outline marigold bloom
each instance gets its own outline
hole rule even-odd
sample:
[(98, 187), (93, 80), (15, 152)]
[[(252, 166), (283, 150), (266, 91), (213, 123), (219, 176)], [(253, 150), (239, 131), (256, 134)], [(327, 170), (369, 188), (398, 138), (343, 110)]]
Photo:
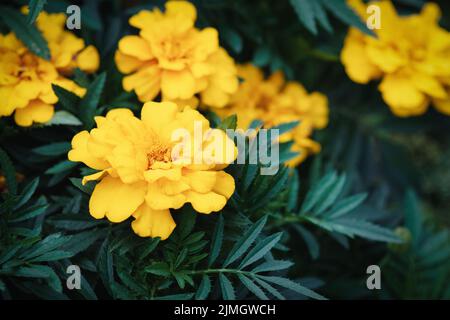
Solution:
[[(167, 238), (176, 227), (169, 209), (177, 209), (190, 202), (196, 211), (207, 214), (222, 209), (233, 193), (235, 187), (233, 177), (221, 170), (237, 158), (237, 150), (232, 140), (227, 137), (224, 131), (210, 128), (209, 123), (199, 112), (187, 107), (182, 112), (174, 102), (147, 102), (142, 109), (141, 119), (135, 117), (129, 109), (116, 109), (111, 111), (104, 117), (96, 117), (97, 128), (79, 133), (72, 139), (72, 148), (68, 156), (71, 161), (80, 161), (92, 168), (100, 171), (83, 179), (83, 183), (92, 180), (100, 180), (92, 194), (89, 205), (91, 215), (98, 220), (106, 216), (111, 222), (121, 222), (133, 215), (132, 229), (140, 236)], [(176, 158), (175, 148), (178, 144), (174, 136), (178, 129), (186, 130), (190, 136), (195, 136), (195, 124), (200, 124), (202, 131), (206, 133), (195, 143), (186, 142), (194, 149), (203, 153), (203, 157), (200, 162), (194, 162), (195, 152), (183, 154), (183, 160)], [(210, 140), (207, 136), (215, 138)]]
[(54, 114), (54, 105), (58, 100), (52, 89), (52, 83), (60, 86), (80, 96), (84, 95), (85, 89), (66, 77), (77, 67), (86, 72), (93, 72), (98, 68), (99, 58), (97, 50), (91, 46), (85, 47), (84, 41), (70, 32), (64, 30), (65, 20), (65, 14), (49, 14), (42, 11), (36, 21), (37, 26), (47, 41), (51, 55), (51, 60), (47, 61), (35, 55), (26, 48), (12, 32), (6, 35), (0, 35), (0, 99), (2, 103), (0, 107), (0, 116), (10, 116), (13, 112), (16, 123), (21, 126), (30, 126), (33, 122), (42, 123), (48, 122)]
[[(381, 29), (375, 29), (376, 38), (364, 34), (355, 28), (351, 28), (347, 36), (341, 55), (342, 62), (349, 77), (355, 82), (364, 84), (375, 79), (382, 79), (379, 88), (385, 101), (390, 107), (393, 113), (398, 116), (411, 116), (423, 114), (431, 103), (441, 112), (450, 115), (450, 50), (450, 33), (439, 26), (440, 9), (435, 3), (426, 3), (419, 15), (399, 16), (390, 0), (368, 3), (378, 5), (381, 12)], [(366, 18), (366, 6), (361, 0), (350, 0), (349, 2), (355, 9), (361, 17)]]
[(166, 3), (164, 13), (157, 8), (151, 11), (143, 10), (130, 18), (129, 23), (140, 30), (139, 35), (126, 36), (120, 40), (115, 56), (115, 60), (119, 71), (128, 75), (123, 78), (123, 86), (126, 91), (135, 91), (140, 101), (144, 102), (151, 101), (161, 93), (163, 101), (189, 100), (193, 98), (195, 94), (200, 94), (203, 104), (215, 107), (222, 107), (227, 104), (231, 95), (236, 91), (238, 84), (234, 62), (224, 49), (219, 46), (218, 31), (213, 28), (198, 29), (194, 26), (196, 18), (196, 8), (187, 1), (170, 1)]
[(280, 137), (280, 142), (294, 141), (291, 150), (300, 154), (288, 162), (288, 166), (295, 166), (304, 161), (309, 154), (320, 152), (320, 145), (310, 138), (314, 129), (322, 129), (328, 125), (328, 100), (323, 94), (316, 92), (309, 94), (302, 85), (296, 82), (286, 82), (281, 72), (277, 72), (265, 79), (262, 71), (251, 64), (238, 66), (238, 74), (243, 80), (228, 107), (221, 109), (213, 109), (217, 113), (223, 117), (236, 113), (238, 120), (237, 127), (244, 130), (248, 128), (253, 120), (257, 119), (263, 121), (265, 127), (273, 127), (285, 123), (296, 121), (300, 122), (296, 128)]

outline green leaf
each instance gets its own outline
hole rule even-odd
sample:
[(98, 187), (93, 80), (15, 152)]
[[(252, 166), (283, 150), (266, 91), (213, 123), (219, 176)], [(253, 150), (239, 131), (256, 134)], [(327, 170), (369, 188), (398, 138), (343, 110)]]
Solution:
[(53, 143), (39, 147), (32, 149), (33, 152), (41, 155), (48, 156), (58, 156), (66, 154), (71, 148), (71, 144), (68, 142), (56, 142), (58, 143)]
[(28, 220), (44, 213), (48, 207), (47, 200), (43, 197), (41, 197), (35, 205), (26, 208), (14, 213), (13, 218), (8, 222), (13, 223)]
[(78, 104), (81, 99), (77, 95), (72, 92), (65, 89), (57, 85), (53, 84), (52, 83), (52, 88), (54, 92), (58, 98), (58, 103), (67, 111), (71, 113), (76, 113)]
[(244, 254), (254, 241), (262, 230), (267, 220), (267, 216), (264, 216), (260, 219), (248, 229), (240, 239), (234, 246), (227, 257), (224, 262), (223, 267), (227, 267), (227, 266), (235, 261)]
[(15, 169), (9, 157), (6, 152), (2, 149), (0, 147), (0, 167), (4, 176), (6, 180), (6, 184), (8, 188), (9, 193), (13, 195), (17, 194), (17, 185)]
[(283, 134), (291, 131), (296, 128), (299, 124), (300, 121), (291, 121), (293, 122), (289, 122), (278, 125), (271, 128), (271, 130), (278, 129), (279, 131), (279, 136), (283, 135)]
[(294, 291), (307, 297), (308, 297), (319, 300), (326, 300), (326, 298), (310, 289), (303, 286), (297, 283), (286, 278), (273, 276), (258, 276), (258, 278), (270, 282), (287, 289)]
[(279, 232), (264, 239), (258, 243), (251, 249), (247, 255), (241, 262), (238, 269), (242, 269), (260, 259), (270, 251), (280, 240), (283, 233)]
[(191, 300), (194, 295), (194, 293), (185, 293), (181, 294), (177, 294), (164, 296), (153, 298), (156, 300)]
[(255, 66), (263, 67), (267, 65), (270, 61), (271, 57), (271, 53), (272, 54), (270, 50), (267, 46), (260, 46), (254, 53), (252, 60), (253, 64), (257, 65)]
[(226, 300), (235, 300), (235, 296), (234, 289), (231, 282), (230, 281), (223, 273), (220, 273), (219, 276), (219, 281), (220, 287), (222, 294), (223, 299)]
[(72, 114), (66, 111), (62, 110), (58, 111), (56, 111), (52, 118), (49, 122), (45, 123), (45, 126), (62, 125), (67, 125), (78, 126), (82, 125), (82, 122), (76, 117)]
[(326, 196), (328, 189), (333, 186), (337, 178), (336, 172), (332, 171), (326, 175), (316, 183), (312, 188), (307, 194), (300, 211), (301, 214), (304, 214), (310, 211), (319, 201), (324, 195)]
[(257, 266), (253, 269), (252, 268), (251, 272), (256, 273), (273, 271), (277, 271), (287, 269), (293, 265), (294, 263), (290, 261), (278, 260), (274, 260), (270, 261), (267, 261)]
[(219, 215), (218, 221), (215, 228), (212, 238), (211, 245), (210, 254), (208, 260), (208, 266), (210, 267), (214, 263), (216, 259), (219, 255), (222, 244), (223, 238), (224, 225), (223, 216)]
[(268, 283), (260, 279), (256, 276), (252, 278), (257, 282), (255, 283), (257, 283), (268, 292), (278, 299), (281, 300), (285, 300), (286, 298), (275, 288)]
[(315, 17), (320, 24), (327, 32), (332, 33), (333, 29), (331, 25), (327, 16), (327, 14), (322, 5), (320, 1), (314, 0), (313, 0), (309, 2), (313, 8)]
[(413, 241), (417, 242), (420, 237), (421, 231), (422, 222), (422, 218), (420, 213), (418, 201), (417, 197), (415, 193), (412, 189), (408, 189), (406, 193), (404, 199), (404, 210), (405, 226), (411, 233)]
[(21, 194), (19, 202), (16, 204), (15, 209), (17, 209), (19, 208), (29, 201), (35, 192), (39, 183), (39, 177), (33, 179), (30, 183), (26, 185)]
[(327, 190), (325, 197), (323, 197), (314, 210), (314, 214), (316, 215), (320, 214), (330, 207), (335, 201), (341, 193), (345, 184), (346, 180), (346, 178), (345, 174), (341, 176), (340, 176), (332, 187)]
[(69, 160), (64, 160), (51, 167), (44, 172), (46, 174), (56, 174), (64, 172), (69, 171), (77, 166), (78, 164)]
[(222, 27), (221, 30), (222, 31), (220, 35), (234, 52), (238, 54), (242, 51), (243, 47), (243, 41), (241, 36), (234, 29), (227, 27)]
[(27, 18), (22, 14), (16, 10), (5, 6), (0, 6), (0, 17), (3, 22), (14, 32), (18, 39), (22, 41), (27, 48), (32, 52), (38, 56), (46, 60), (50, 60), (50, 53), (45, 39), (39, 31), (34, 25), (30, 25), (27, 21)]
[(28, 6), (29, 10), (27, 18), (27, 22), (30, 24), (33, 24), (45, 5), (47, 1), (45, 0), (30, 0)]
[(234, 113), (233, 115), (231, 115), (222, 120), (222, 121), (218, 127), (218, 129), (225, 131), (228, 129), (232, 129), (235, 130), (237, 126), (237, 117)]
[(106, 79), (106, 73), (104, 72), (97, 77), (95, 79), (89, 86), (85, 95), (80, 102), (79, 111), (80, 109), (80, 118), (87, 128), (92, 128), (94, 124), (94, 117), (97, 111), (97, 106), (99, 105), (101, 94), (102, 94)]
[(369, 35), (374, 36), (373, 31), (369, 30), (366, 25), (356, 13), (347, 5), (346, 0), (320, 0), (324, 6), (328, 8), (328, 9), (332, 14), (343, 22), (349, 25), (357, 28), (364, 33)]
[(319, 257), (320, 251), (320, 247), (318, 242), (315, 236), (309, 231), (305, 228), (300, 225), (294, 225), (295, 230), (301, 235), (305, 242), (309, 252), (313, 260), (317, 259)]
[(156, 262), (158, 263), (154, 263), (151, 265), (146, 267), (144, 270), (146, 273), (150, 273), (156, 275), (166, 277), (170, 276), (171, 272), (170, 271), (170, 267), (167, 263), (163, 262)]
[(269, 300), (269, 299), (265, 293), (250, 279), (244, 275), (242, 274), (238, 274), (238, 277), (245, 286), (250, 291), (261, 300)]
[(211, 290), (211, 282), (210, 278), (206, 275), (203, 275), (202, 280), (198, 289), (196, 293), (195, 298), (197, 300), (205, 300), (208, 296)]
[(316, 0), (289, 0), (297, 15), (297, 16), (304, 26), (315, 35), (316, 35), (318, 31), (317, 30), (316, 23), (314, 17), (315, 17), (314, 10), (314, 6), (311, 2), (318, 1)]
[(336, 203), (336, 205), (331, 208), (329, 213), (325, 214), (330, 218), (337, 218), (349, 213), (363, 203), (364, 201), (367, 197), (367, 193), (361, 193), (343, 199)]

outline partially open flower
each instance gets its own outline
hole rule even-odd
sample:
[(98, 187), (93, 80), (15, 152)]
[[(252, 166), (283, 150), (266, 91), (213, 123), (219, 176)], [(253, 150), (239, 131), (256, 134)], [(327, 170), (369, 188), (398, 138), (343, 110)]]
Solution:
[(204, 104), (220, 108), (227, 104), (231, 95), (236, 91), (238, 84), (234, 62), (230, 56), (219, 46), (218, 31), (213, 28), (197, 29), (194, 25), (196, 18), (196, 8), (187, 1), (170, 1), (165, 4), (166, 9), (164, 13), (157, 8), (151, 11), (143, 10), (129, 19), (130, 24), (140, 30), (139, 35), (126, 36), (120, 40), (115, 58), (118, 69), (123, 73), (130, 74), (123, 79), (123, 86), (126, 91), (135, 91), (140, 101), (144, 102), (151, 101), (161, 93), (163, 101), (189, 100), (199, 93)]
[(300, 121), (299, 125), (292, 131), (284, 134), (280, 137), (280, 142), (294, 141), (291, 150), (300, 154), (287, 163), (291, 166), (295, 166), (304, 161), (309, 154), (320, 152), (320, 145), (310, 138), (314, 129), (322, 129), (328, 125), (328, 101), (325, 95), (317, 92), (309, 93), (298, 82), (285, 82), (282, 72), (277, 72), (265, 79), (261, 70), (250, 64), (238, 66), (238, 74), (243, 80), (228, 106), (221, 109), (213, 109), (217, 113), (223, 117), (233, 114), (237, 115), (238, 121), (237, 128), (248, 129), (252, 121), (257, 119), (263, 121), (265, 127), (270, 128), (287, 122)]
[(70, 161), (80, 161), (92, 168), (100, 171), (83, 179), (83, 183), (93, 180), (100, 180), (91, 196), (89, 207), (91, 215), (98, 219), (106, 217), (113, 222), (121, 222), (133, 216), (132, 228), (139, 236), (167, 238), (176, 226), (169, 210), (181, 208), (185, 203), (191, 203), (196, 211), (207, 214), (222, 209), (233, 193), (235, 187), (233, 177), (221, 170), (237, 158), (237, 148), (222, 130), (209, 128), (209, 123), (200, 113), (187, 107), (182, 112), (173, 102), (147, 102), (142, 109), (141, 119), (135, 117), (129, 109), (116, 109), (111, 111), (104, 117), (95, 117), (97, 127), (90, 132), (82, 131), (72, 139), (72, 149), (68, 154)]
[[(423, 114), (431, 103), (441, 112), (450, 115), (450, 33), (439, 26), (438, 22), (440, 15), (439, 7), (433, 3), (425, 4), (420, 14), (399, 17), (391, 1), (371, 1), (368, 5), (376, 5), (380, 8), (381, 20), (381, 28), (373, 30), (378, 37), (372, 37), (364, 34), (355, 28), (351, 28), (347, 36), (341, 55), (342, 62), (349, 77), (355, 82), (364, 84), (376, 79), (382, 79), (379, 88), (385, 101), (395, 115), (404, 117)], [(367, 18), (366, 5), (360, 0), (348, 0), (362, 18)]]
[(15, 122), (21, 126), (31, 126), (33, 122), (42, 123), (48, 122), (54, 114), (54, 105), (58, 100), (52, 89), (53, 83), (80, 96), (84, 95), (85, 89), (66, 77), (77, 67), (87, 72), (93, 72), (98, 68), (99, 60), (97, 50), (91, 46), (85, 47), (84, 41), (70, 32), (64, 30), (65, 14), (48, 14), (42, 11), (37, 19), (37, 26), (43, 34), (48, 43), (51, 55), (51, 60), (47, 61), (30, 52), (14, 34), (0, 35), (0, 99), (2, 103), (0, 107), (0, 116), (9, 116), (14, 113)]

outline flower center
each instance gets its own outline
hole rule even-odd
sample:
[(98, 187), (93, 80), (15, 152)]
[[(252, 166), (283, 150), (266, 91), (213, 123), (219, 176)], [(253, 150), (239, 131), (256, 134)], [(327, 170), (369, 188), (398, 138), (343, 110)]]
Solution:
[(156, 162), (166, 162), (166, 163), (171, 161), (171, 148), (158, 143), (153, 146), (150, 150), (147, 155), (148, 162), (148, 166), (149, 168)]

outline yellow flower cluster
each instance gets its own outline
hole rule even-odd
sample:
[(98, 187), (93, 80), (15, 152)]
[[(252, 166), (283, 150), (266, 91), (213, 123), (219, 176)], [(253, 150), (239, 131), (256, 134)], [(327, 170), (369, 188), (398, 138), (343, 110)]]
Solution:
[[(450, 33), (439, 26), (440, 9), (436, 4), (432, 3), (425, 4), (420, 14), (399, 17), (391, 1), (370, 2), (380, 7), (381, 28), (374, 30), (376, 37), (365, 35), (355, 28), (351, 28), (346, 38), (341, 58), (348, 76), (355, 82), (364, 84), (374, 79), (382, 79), (379, 88), (385, 101), (395, 115), (404, 117), (423, 114), (431, 103), (439, 111), (450, 116)], [(367, 18), (366, 5), (360, 0), (350, 0), (349, 3), (361, 17)]]
[[(209, 123), (199, 112), (186, 106), (182, 112), (174, 102), (147, 102), (142, 109), (141, 119), (135, 117), (129, 109), (116, 109), (111, 111), (104, 117), (96, 117), (97, 128), (79, 133), (72, 139), (72, 148), (68, 156), (71, 161), (80, 161), (92, 168), (100, 171), (83, 179), (83, 183), (93, 180), (102, 180), (95, 186), (89, 205), (91, 215), (98, 219), (106, 217), (112, 222), (121, 222), (133, 215), (132, 229), (141, 237), (160, 237), (165, 240), (176, 227), (169, 209), (177, 209), (190, 202), (197, 212), (208, 213), (221, 210), (234, 192), (235, 186), (233, 177), (221, 170), (237, 158), (237, 149), (232, 140), (228, 138), (224, 131), (210, 128)], [(185, 130), (187, 135), (195, 138), (186, 143), (193, 152), (181, 152), (179, 159), (175, 150), (180, 143), (173, 135), (180, 129)], [(199, 138), (196, 132), (198, 124), (204, 134)], [(200, 162), (195, 160), (199, 151), (202, 156)]]
[(262, 121), (267, 128), (294, 121), (300, 121), (299, 125), (293, 130), (284, 134), (280, 138), (280, 142), (294, 140), (292, 151), (300, 153), (287, 163), (291, 166), (295, 166), (304, 161), (309, 154), (320, 152), (320, 145), (311, 139), (311, 135), (314, 129), (322, 129), (328, 125), (328, 100), (323, 94), (316, 92), (309, 94), (302, 85), (296, 82), (286, 82), (281, 72), (277, 72), (265, 79), (262, 71), (251, 64), (238, 66), (238, 75), (243, 80), (228, 106), (221, 109), (213, 109), (217, 114), (223, 117), (236, 114), (238, 119), (237, 127), (244, 130), (248, 129), (252, 121), (257, 119)]
[(228, 103), (231, 95), (236, 91), (238, 84), (234, 62), (224, 49), (219, 46), (218, 31), (213, 28), (198, 29), (194, 26), (196, 19), (196, 9), (191, 3), (184, 1), (170, 1), (165, 4), (165, 12), (155, 9), (151, 11), (143, 10), (130, 18), (129, 23), (140, 30), (139, 35), (132, 35), (126, 36), (119, 41), (115, 59), (119, 71), (128, 75), (123, 78), (123, 86), (126, 91), (135, 91), (140, 101), (145, 102), (154, 100), (160, 93), (162, 101), (169, 101), (180, 102), (182, 106), (187, 102), (194, 108), (198, 103), (196, 94), (200, 95), (201, 103), (213, 107), (223, 107)]
[(42, 33), (48, 44), (51, 55), (51, 60), (47, 61), (30, 52), (17, 38), (14, 33), (0, 35), (0, 102), (0, 117), (14, 115), (16, 123), (21, 126), (30, 126), (33, 122), (44, 123), (50, 120), (54, 113), (54, 104), (59, 100), (52, 89), (52, 83), (60, 86), (80, 96), (84, 95), (85, 89), (80, 87), (74, 82), (67, 78), (76, 67), (86, 72), (95, 72), (99, 65), (99, 58), (97, 50), (91, 46), (86, 47), (84, 41), (70, 32), (64, 30), (66, 16), (62, 14), (49, 14), (42, 11), (36, 21), (38, 28)]

